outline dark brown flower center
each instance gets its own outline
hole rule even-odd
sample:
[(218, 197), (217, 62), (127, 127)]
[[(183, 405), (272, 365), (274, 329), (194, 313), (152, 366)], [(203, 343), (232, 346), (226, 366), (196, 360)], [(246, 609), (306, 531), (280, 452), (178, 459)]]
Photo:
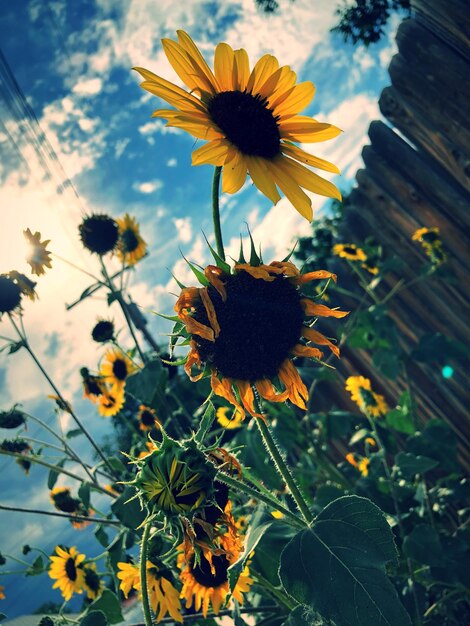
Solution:
[(344, 252), (350, 255), (357, 255), (357, 248), (353, 246), (344, 246), (343, 249)]
[(85, 218), (79, 227), (80, 238), (85, 248), (92, 252), (102, 255), (112, 251), (116, 246), (118, 239), (118, 226), (116, 221), (112, 218), (106, 215), (98, 214), (94, 214)]
[(112, 368), (113, 374), (117, 380), (121, 381), (125, 381), (128, 373), (127, 366), (126, 362), (122, 359), (117, 358), (113, 363), (113, 367)]
[(141, 421), (144, 426), (153, 426), (155, 422), (155, 417), (153, 413), (151, 411), (147, 410), (143, 410), (140, 415), (140, 419)]
[(75, 560), (71, 557), (67, 559), (65, 566), (65, 571), (67, 576), (70, 581), (75, 581), (77, 577), (77, 571), (75, 563)]
[(280, 136), (277, 119), (268, 107), (267, 100), (259, 95), (254, 96), (250, 93), (238, 91), (227, 91), (216, 94), (208, 103), (207, 108), (210, 116), (231, 143), (235, 145), (242, 153), (252, 156), (259, 156), (270, 159), (279, 154)]
[(122, 249), (124, 253), (130, 253), (134, 251), (138, 248), (139, 244), (139, 240), (135, 233), (132, 229), (128, 228), (121, 235)]
[[(304, 313), (300, 302), (301, 294), (284, 276), (278, 276), (271, 282), (255, 278), (246, 272), (242, 271), (238, 274), (228, 277), (225, 284), (227, 299), (223, 302), (218, 292), (211, 286), (208, 291), (216, 312), (220, 333), (214, 343), (194, 336), (201, 359), (216, 367), (224, 377), (254, 382), (263, 378), (274, 378), (278, 373), (281, 365), (289, 356), (292, 349), (300, 339)], [(201, 311), (197, 311), (195, 317), (209, 326), (203, 307)]]
[(12, 311), (20, 304), (21, 298), (21, 290), (19, 286), (8, 277), (4, 275), (0, 275), (0, 313), (7, 313)]
[(227, 571), (230, 564), (224, 555), (216, 556), (212, 556), (212, 564), (216, 573), (212, 573), (210, 565), (207, 559), (202, 554), (200, 557), (200, 565), (195, 566), (193, 556), (191, 566), (191, 572), (195, 580), (200, 584), (206, 587), (217, 587), (227, 582)]

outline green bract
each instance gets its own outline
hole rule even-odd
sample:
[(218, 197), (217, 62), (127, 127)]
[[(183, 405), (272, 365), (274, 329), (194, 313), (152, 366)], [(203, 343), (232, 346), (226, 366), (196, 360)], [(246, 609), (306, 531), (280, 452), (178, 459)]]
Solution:
[(165, 436), (162, 445), (142, 460), (139, 471), (133, 484), (138, 490), (140, 498), (147, 503), (152, 512), (162, 511), (169, 515), (174, 514), (178, 515), (192, 513), (201, 508), (212, 495), (213, 487), (213, 481), (216, 471), (213, 465), (208, 462), (204, 454), (196, 449), (191, 442), (179, 443)]

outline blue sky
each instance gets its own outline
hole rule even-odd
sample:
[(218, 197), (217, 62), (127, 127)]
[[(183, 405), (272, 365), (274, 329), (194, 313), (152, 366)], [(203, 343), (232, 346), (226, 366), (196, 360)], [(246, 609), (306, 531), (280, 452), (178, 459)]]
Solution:
[[(22, 229), (38, 230), (51, 241), (50, 250), (97, 274), (97, 263), (80, 248), (76, 231), (84, 210), (107, 212), (117, 217), (128, 211), (137, 217), (150, 252), (131, 279), (131, 295), (147, 311), (171, 312), (176, 289), (170, 271), (184, 281), (189, 276), (179, 250), (196, 263), (208, 260), (201, 231), (211, 235), (210, 210), (211, 167), (190, 167), (194, 139), (149, 117), (161, 103), (138, 87), (139, 78), (130, 68), (138, 64), (176, 83), (177, 79), (161, 49), (160, 37), (175, 38), (175, 29), (183, 28), (193, 37), (210, 63), (218, 40), (247, 49), (252, 64), (267, 51), (298, 72), (299, 80), (312, 80), (316, 86), (316, 98), (305, 113), (343, 128), (344, 133), (335, 140), (312, 146), (312, 152), (337, 164), (344, 172), (334, 183), (347, 190), (361, 164), (360, 154), (370, 121), (380, 117), (377, 102), (381, 89), (388, 84), (387, 66), (394, 51), (395, 19), (382, 43), (368, 51), (347, 46), (328, 32), (335, 22), (332, 0), (281, 2), (281, 15), (268, 17), (257, 12), (252, 0), (174, 2), (149, 0), (96, 0), (69, 2), (62, 0), (17, 0), (2, 7), (0, 35), (4, 55), (40, 124), (30, 126), (7, 91), (0, 92), (0, 203), (2, 210), (0, 273), (14, 269), (26, 272)], [(96, 415), (93, 407), (81, 400), (78, 369), (83, 365), (94, 367), (102, 354), (88, 338), (97, 315), (109, 315), (104, 299), (91, 299), (67, 313), (64, 304), (75, 299), (88, 284), (88, 278), (55, 259), (53, 269), (38, 281), (39, 302), (25, 304), (25, 320), (33, 347), (98, 439), (108, 429), (108, 423)], [(275, 208), (248, 182), (237, 195), (221, 197), (224, 237), (232, 254), (247, 221), (268, 262), (284, 256), (297, 236), (308, 234), (310, 227), (284, 198)], [(50, 391), (26, 355), (21, 352), (9, 357), (0, 354), (0, 385), (3, 409), (21, 401), (27, 409), (57, 427), (52, 405), (45, 397)], [(30, 478), (23, 477), (15, 464), (0, 461), (2, 502), (10, 505), (19, 498), (30, 506), (50, 508), (44, 492), (44, 473), (35, 468)], [(54, 545), (43, 537), (46, 526), (41, 518), (2, 515), (2, 528), (11, 527), (1, 551), (16, 551), (24, 543)], [(46, 579), (22, 582), (23, 605), (18, 606), (19, 589), (11, 592), (0, 608), (11, 616), (37, 607), (39, 594), (60, 598)], [(76, 534), (68, 526), (46, 517), (48, 533), (62, 532), (61, 542), (89, 544), (88, 534)], [(156, 335), (169, 331), (167, 325), (149, 313), (149, 324)], [(52, 158), (44, 142), (34, 145), (38, 131), (44, 133), (59, 159)], [(326, 200), (317, 196), (312, 203), (316, 212), (322, 209)], [(11, 334), (6, 322), (2, 323), (0, 334)], [(58, 192), (69, 179), (78, 194), (69, 186)], [(120, 325), (120, 312), (111, 310)], [(29, 436), (38, 436), (33, 427)]]

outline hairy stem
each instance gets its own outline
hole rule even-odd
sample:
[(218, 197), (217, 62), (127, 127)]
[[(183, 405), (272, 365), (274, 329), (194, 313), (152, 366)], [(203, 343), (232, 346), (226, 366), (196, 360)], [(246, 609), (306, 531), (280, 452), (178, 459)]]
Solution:
[(151, 523), (149, 520), (145, 525), (141, 543), (140, 568), (141, 593), (142, 597), (142, 602), (145, 622), (145, 626), (152, 626), (152, 618), (148, 595), (147, 574), (147, 563), (148, 541), (150, 535)]
[(222, 168), (221, 166), (216, 166), (214, 171), (212, 191), (212, 215), (215, 239), (217, 252), (222, 259), (225, 260), (225, 255), (220, 220), (219, 193), (220, 183), (220, 179)]

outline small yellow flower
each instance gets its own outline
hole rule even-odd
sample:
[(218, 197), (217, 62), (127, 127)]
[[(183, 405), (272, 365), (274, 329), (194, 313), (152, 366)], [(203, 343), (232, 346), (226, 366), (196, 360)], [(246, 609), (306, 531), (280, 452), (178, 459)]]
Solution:
[(106, 353), (104, 362), (101, 366), (100, 374), (104, 382), (112, 386), (113, 392), (119, 390), (123, 390), (126, 381), (129, 376), (136, 372), (138, 368), (128, 356), (119, 349), (111, 349)]
[(51, 253), (46, 249), (48, 244), (50, 243), (50, 240), (41, 241), (41, 236), (40, 232), (32, 233), (28, 227), (23, 233), (30, 247), (30, 250), (26, 259), (31, 268), (32, 273), (39, 276), (46, 273), (44, 268), (51, 268)]
[(139, 411), (137, 417), (139, 423), (139, 427), (142, 431), (147, 432), (151, 431), (153, 427), (154, 428), (160, 426), (160, 421), (158, 420), (156, 412), (151, 408), (144, 405), (139, 405)]
[(441, 239), (440, 238), (440, 229), (437, 227), (428, 228), (424, 227), (415, 231), (412, 236), (412, 240), (420, 243), (425, 253), (430, 259), (432, 264), (439, 265), (443, 263), (447, 260), (447, 256), (443, 248)]
[(105, 391), (105, 393), (98, 398), (98, 413), (105, 417), (111, 417), (117, 414), (121, 410), (124, 405), (125, 398), (124, 389), (117, 389), (114, 391)]
[(147, 254), (147, 248), (146, 243), (140, 234), (139, 225), (135, 219), (126, 213), (124, 218), (118, 218), (117, 220), (119, 231), (119, 237), (117, 251), (118, 258), (124, 263), (128, 265), (134, 265)]
[(333, 246), (332, 251), (333, 254), (342, 258), (353, 261), (363, 261), (363, 262), (367, 260), (367, 256), (363, 250), (359, 248), (354, 244), (337, 244)]
[(367, 476), (369, 472), (370, 459), (366, 457), (362, 457), (359, 462), (358, 465), (358, 470), (361, 472), (362, 476)]
[(139, 566), (134, 564), (123, 562), (118, 562), (117, 565), (120, 571), (119, 570), (117, 574), (117, 578), (121, 581), (119, 587), (123, 594), (127, 600), (129, 594), (132, 589), (138, 589), (140, 582), (140, 577)]
[(73, 593), (83, 594), (84, 586), (84, 579), (83, 562), (85, 559), (85, 555), (79, 553), (74, 546), (69, 549), (58, 546), (55, 549), (56, 555), (51, 556), (51, 564), (49, 568), (49, 577), (56, 580), (52, 589), (59, 588), (65, 600), (68, 601), (72, 597)]
[(242, 424), (243, 420), (243, 416), (241, 412), (228, 407), (219, 407), (216, 412), (216, 418), (218, 423), (224, 428), (228, 430), (233, 429), (239, 428)]
[(372, 437), (367, 437), (366, 439), (365, 437), (365, 442), (371, 446), (371, 447), (375, 447), (377, 445), (375, 441)]
[(374, 417), (379, 417), (387, 413), (388, 409), (384, 396), (376, 393), (371, 389), (371, 381), (363, 376), (350, 376), (346, 381), (345, 389), (350, 392), (352, 400), (358, 405), (359, 409), (365, 413)]

